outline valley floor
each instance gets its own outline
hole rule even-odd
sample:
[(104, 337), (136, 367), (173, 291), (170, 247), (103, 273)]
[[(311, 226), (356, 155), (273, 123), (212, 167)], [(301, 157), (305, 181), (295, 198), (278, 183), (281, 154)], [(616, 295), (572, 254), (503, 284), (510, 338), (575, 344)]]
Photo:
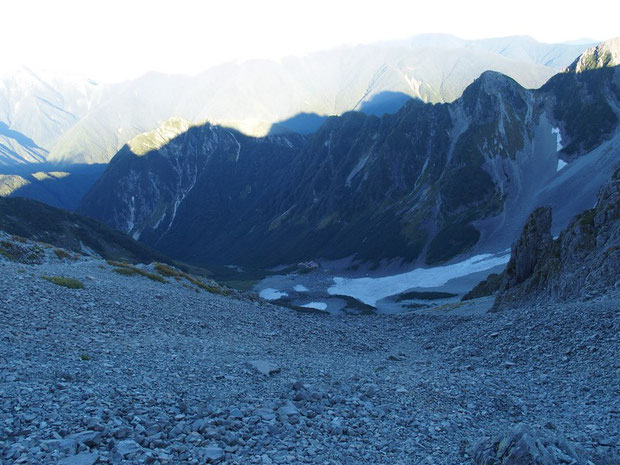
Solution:
[[(584, 302), (519, 309), (481, 315), (412, 314), (363, 316), (332, 316), (302, 313), (259, 302), (224, 297), (142, 277), (116, 275), (105, 262), (83, 258), (70, 264), (55, 262), (38, 265), (22, 265), (0, 259), (0, 464), (186, 463), (472, 464), (468, 450), (478, 439), (504, 432), (520, 422), (551, 435), (563, 435), (596, 464), (617, 463), (620, 439), (620, 335), (620, 295), (606, 296)], [(66, 275), (82, 280), (85, 289), (68, 289), (39, 278), (43, 275)]]

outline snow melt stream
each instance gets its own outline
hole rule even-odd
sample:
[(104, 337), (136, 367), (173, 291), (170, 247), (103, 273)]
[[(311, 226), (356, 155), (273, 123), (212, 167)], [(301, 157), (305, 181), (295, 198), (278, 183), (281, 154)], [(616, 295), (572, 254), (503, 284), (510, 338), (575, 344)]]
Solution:
[(418, 268), (405, 273), (377, 278), (366, 277), (362, 278), (350, 278), (334, 277), (334, 285), (328, 288), (328, 294), (333, 295), (347, 295), (355, 298), (371, 306), (376, 306), (377, 301), (389, 296), (399, 294), (413, 288), (426, 288), (442, 286), (450, 280), (493, 268), (493, 267), (506, 264), (510, 257), (509, 251), (505, 251), (500, 254), (484, 254), (475, 256), (461, 262), (449, 265), (431, 268)]

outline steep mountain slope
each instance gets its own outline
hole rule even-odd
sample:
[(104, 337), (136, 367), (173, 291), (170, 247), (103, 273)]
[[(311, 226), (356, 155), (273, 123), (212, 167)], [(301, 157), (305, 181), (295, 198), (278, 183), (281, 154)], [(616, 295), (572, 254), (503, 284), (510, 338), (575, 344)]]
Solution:
[[(115, 228), (144, 239), (151, 236), (154, 242), (175, 223), (180, 207), (197, 203), (200, 219), (191, 225), (197, 235), (201, 235), (204, 228), (222, 224), (219, 234), (232, 238), (222, 222), (230, 219), (230, 212), (242, 216), (259, 214), (273, 196), (277, 187), (277, 181), (284, 173), (282, 168), (289, 165), (305, 139), (300, 135), (274, 136), (258, 139), (245, 136), (237, 131), (207, 124), (191, 128), (158, 149), (143, 154), (142, 149), (150, 144), (141, 137), (124, 147), (109, 164), (104, 175), (87, 195), (79, 210), (97, 218), (106, 218)], [(118, 202), (99, 196), (104, 192), (114, 192), (115, 197), (125, 199)], [(155, 131), (158, 138), (162, 132)]]
[[(328, 119), (319, 131), (305, 140), (297, 139), (282, 157), (270, 153), (274, 138), (236, 140), (241, 136), (209, 125), (191, 129), (161, 148), (138, 158), (127, 146), (113, 159), (107, 172), (83, 202), (79, 209), (177, 258), (199, 262), (246, 263), (269, 265), (319, 257), (338, 258), (354, 255), (363, 260), (398, 259), (435, 264), (469, 251), (482, 252), (503, 250), (515, 240), (528, 213), (539, 204), (551, 204), (557, 212), (555, 230), (567, 224), (575, 213), (593, 205), (597, 189), (609, 176), (619, 148), (618, 123), (620, 92), (618, 68), (609, 67), (580, 73), (562, 72), (537, 91), (526, 90), (513, 80), (496, 72), (484, 72), (455, 103), (434, 105), (412, 101), (396, 114), (381, 118), (354, 113)], [(245, 154), (246, 144), (269, 148)]]
[[(160, 122), (174, 116), (197, 122), (205, 121), (237, 129), (249, 135), (266, 135), (275, 124), (291, 118), (300, 113), (313, 113), (321, 115), (338, 115), (350, 110), (363, 110), (365, 103), (386, 92), (406, 95), (428, 102), (447, 102), (458, 98), (462, 92), (481, 72), (491, 69), (510, 76), (526, 87), (538, 87), (552, 75), (572, 61), (586, 47), (541, 44), (526, 38), (508, 38), (495, 41), (465, 41), (437, 36), (433, 38), (425, 37), (416, 40), (341, 48), (300, 57), (288, 57), (279, 61), (259, 60), (221, 65), (193, 77), (149, 74), (134, 81), (110, 86), (103, 90), (100, 102), (50, 149), (49, 160), (72, 162), (106, 162), (128, 141), (137, 134), (156, 128)], [(316, 120), (310, 119), (301, 130), (308, 133), (318, 128)], [(528, 50), (518, 54), (513, 50)]]
[(122, 260), (149, 263), (155, 261), (170, 262), (168, 258), (121, 233), (111, 229), (98, 221), (46, 205), (29, 199), (19, 198), (0, 198), (0, 230), (21, 237), (50, 244), (76, 252), (90, 254), (94, 253), (106, 259)]

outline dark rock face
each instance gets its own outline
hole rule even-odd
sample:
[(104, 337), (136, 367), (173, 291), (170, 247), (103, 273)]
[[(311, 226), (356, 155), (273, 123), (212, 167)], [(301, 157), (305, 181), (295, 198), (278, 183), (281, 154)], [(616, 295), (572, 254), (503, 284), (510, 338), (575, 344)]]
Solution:
[(580, 465), (589, 463), (578, 454), (573, 446), (562, 437), (551, 437), (537, 434), (521, 426), (506, 434), (500, 435), (494, 438), (488, 438), (480, 441), (473, 449), (474, 465), (494, 465), (498, 464), (507, 465), (550, 465), (565, 464)]
[(549, 254), (551, 245), (553, 241), (550, 231), (552, 222), (552, 213), (550, 207), (540, 207), (531, 214), (524, 227), (521, 237), (513, 248), (511, 258), (507, 266), (503, 283), (501, 289), (504, 291), (515, 287), (522, 283), (531, 276), (538, 265), (546, 260)]
[(498, 309), (506, 305), (524, 303), (543, 299), (552, 300), (565, 300), (571, 298), (586, 298), (620, 287), (620, 169), (617, 169), (609, 183), (602, 187), (599, 193), (596, 206), (578, 215), (555, 241), (551, 238), (550, 230), (551, 220), (551, 210), (547, 208), (540, 208), (533, 212), (524, 227), (521, 237), (514, 248), (493, 308)]

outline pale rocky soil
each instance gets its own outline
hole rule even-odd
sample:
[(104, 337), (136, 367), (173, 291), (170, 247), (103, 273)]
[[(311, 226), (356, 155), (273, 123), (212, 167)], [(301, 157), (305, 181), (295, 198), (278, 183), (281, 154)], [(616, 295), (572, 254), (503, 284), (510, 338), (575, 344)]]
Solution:
[[(302, 313), (245, 298), (235, 299), (186, 288), (174, 281), (164, 284), (139, 276), (128, 277), (115, 274), (105, 262), (89, 258), (58, 260), (48, 250), (43, 265), (25, 265), (0, 258), (0, 464), (186, 463), (473, 464), (471, 446), (481, 438), (502, 433), (521, 423), (544, 435), (563, 436), (596, 465), (618, 463), (620, 439), (620, 294), (602, 295), (585, 302), (514, 309), (480, 315), (475, 312), (363, 316), (332, 316)], [(42, 275), (70, 276), (84, 282), (84, 289), (69, 289), (41, 279)]]

